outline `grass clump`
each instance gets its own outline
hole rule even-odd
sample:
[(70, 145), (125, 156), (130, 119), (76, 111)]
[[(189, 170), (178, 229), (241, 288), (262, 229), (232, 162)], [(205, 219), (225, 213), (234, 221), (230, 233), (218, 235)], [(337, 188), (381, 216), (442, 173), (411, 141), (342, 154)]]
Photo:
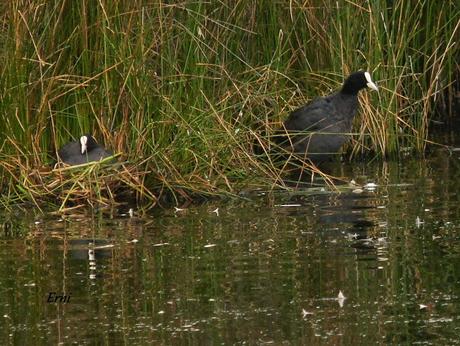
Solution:
[(13, 158), (8, 161), (3, 161), (2, 168), (8, 172), (8, 176), (13, 180), (7, 185), (8, 189), (2, 196), (2, 203), (6, 206), (12, 203), (11, 198), (18, 202), (33, 202), (37, 208), (48, 205), (58, 206), (59, 212), (64, 212), (87, 205), (98, 208), (116, 205), (121, 201), (124, 203), (141, 199), (149, 201), (151, 205), (157, 204), (157, 197), (143, 183), (148, 172), (140, 171), (137, 166), (121, 163), (114, 164), (111, 162), (117, 155), (103, 159), (99, 162), (92, 162), (74, 166), (58, 165), (36, 168), (25, 166)]
[[(459, 46), (455, 39), (459, 32), (460, 5), (455, 2), (410, 2), (398, 0), (389, 5), (383, 0), (365, 3), (316, 1), (310, 2), (252, 2), (244, 0), (213, 2), (189, 1), (172, 4), (149, 0), (135, 1), (52, 1), (33, 0), (1, 3), (0, 100), (0, 144), (2, 159), (0, 174), (4, 195), (36, 200), (44, 193), (33, 194), (36, 185), (19, 182), (17, 177), (50, 164), (58, 147), (88, 131), (115, 152), (122, 152), (133, 169), (138, 169), (145, 188), (157, 197), (167, 191), (177, 197), (189, 198), (194, 194), (235, 194), (242, 185), (261, 186), (283, 186), (284, 167), (256, 158), (252, 144), (259, 143), (267, 150), (270, 136), (290, 111), (316, 96), (326, 94), (338, 88), (348, 73), (361, 68), (369, 70), (381, 89), (380, 95), (362, 94), (361, 99), (361, 115), (356, 123), (354, 139), (346, 151), (354, 156), (372, 153), (377, 156), (396, 156), (402, 147), (423, 153), (431, 119), (444, 97), (454, 94), (453, 82), (458, 69)], [(306, 163), (300, 163), (305, 170), (313, 169)]]

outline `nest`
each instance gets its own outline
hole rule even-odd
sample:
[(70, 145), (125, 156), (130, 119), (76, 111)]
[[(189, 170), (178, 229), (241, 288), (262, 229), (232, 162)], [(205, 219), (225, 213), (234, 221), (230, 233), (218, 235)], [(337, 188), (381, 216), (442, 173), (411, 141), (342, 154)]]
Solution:
[[(32, 169), (19, 165), (19, 175), (15, 179), (17, 184), (15, 194), (21, 198), (26, 197), (38, 206), (44, 203), (58, 205), (60, 211), (77, 208), (85, 206), (98, 207), (121, 204), (125, 204), (131, 201), (147, 200), (151, 205), (156, 205), (157, 197), (144, 184), (145, 178), (149, 171), (140, 169), (144, 164), (132, 164), (125, 162), (112, 163), (116, 156), (112, 156), (103, 160), (72, 166), (57, 164), (53, 167), (46, 167)], [(11, 169), (14, 165), (8, 165)]]

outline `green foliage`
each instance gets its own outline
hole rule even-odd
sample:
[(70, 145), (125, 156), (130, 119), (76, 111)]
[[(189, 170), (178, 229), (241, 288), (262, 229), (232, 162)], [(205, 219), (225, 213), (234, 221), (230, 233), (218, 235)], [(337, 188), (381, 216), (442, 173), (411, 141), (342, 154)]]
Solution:
[(350, 71), (368, 68), (381, 89), (380, 95), (363, 93), (361, 115), (357, 122), (353, 153), (372, 152), (377, 155), (394, 155), (402, 146), (423, 152), (430, 118), (445, 89), (449, 91), (457, 69), (460, 5), (455, 1), (426, 2), (412, 1), (333, 2), (327, 1), (188, 1), (170, 4), (157, 1), (90, 1), (24, 1), (14, 0), (2, 4), (1, 61), (0, 143), (2, 160), (18, 156), (32, 166), (51, 162), (56, 149), (69, 140), (87, 132), (93, 133), (109, 147), (124, 154), (133, 162), (146, 158), (155, 180), (168, 185), (201, 186), (200, 190), (212, 190), (219, 186), (231, 191), (233, 184), (228, 180), (241, 180), (249, 176), (275, 181), (279, 174), (253, 157), (252, 145), (258, 135), (261, 142), (285, 118), (289, 111), (318, 95), (326, 94), (338, 87)]

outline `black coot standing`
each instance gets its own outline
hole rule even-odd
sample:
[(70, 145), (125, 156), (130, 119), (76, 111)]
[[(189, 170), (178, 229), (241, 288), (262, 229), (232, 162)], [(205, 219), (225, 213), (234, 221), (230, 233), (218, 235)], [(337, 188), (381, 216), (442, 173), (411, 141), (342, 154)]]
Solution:
[(276, 133), (275, 143), (280, 146), (283, 150), (308, 159), (317, 164), (328, 160), (338, 153), (343, 144), (349, 139), (349, 134), (352, 128), (353, 119), (357, 112), (358, 106), (358, 92), (362, 89), (368, 87), (374, 90), (379, 91), (376, 85), (372, 80), (369, 72), (359, 71), (351, 74), (345, 81), (340, 91), (324, 97), (317, 98), (310, 103), (292, 112), (284, 123), (283, 128)]
[(61, 161), (70, 165), (77, 165), (100, 160), (113, 155), (112, 153), (106, 150), (103, 146), (99, 145), (91, 135), (87, 134), (80, 137), (79, 140), (70, 142), (65, 145), (58, 151), (58, 155)]

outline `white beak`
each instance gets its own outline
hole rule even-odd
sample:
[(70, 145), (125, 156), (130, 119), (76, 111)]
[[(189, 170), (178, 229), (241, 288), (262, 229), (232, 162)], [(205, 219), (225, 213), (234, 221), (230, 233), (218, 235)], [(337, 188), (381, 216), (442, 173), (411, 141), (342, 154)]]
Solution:
[(378, 89), (377, 85), (373, 82), (369, 73), (370, 72), (364, 72), (367, 83), (367, 87), (368, 87), (373, 90), (378, 91)]
[(81, 136), (80, 138), (81, 150), (81, 154), (84, 155), (87, 151), (87, 143), (88, 139), (87, 136)]

